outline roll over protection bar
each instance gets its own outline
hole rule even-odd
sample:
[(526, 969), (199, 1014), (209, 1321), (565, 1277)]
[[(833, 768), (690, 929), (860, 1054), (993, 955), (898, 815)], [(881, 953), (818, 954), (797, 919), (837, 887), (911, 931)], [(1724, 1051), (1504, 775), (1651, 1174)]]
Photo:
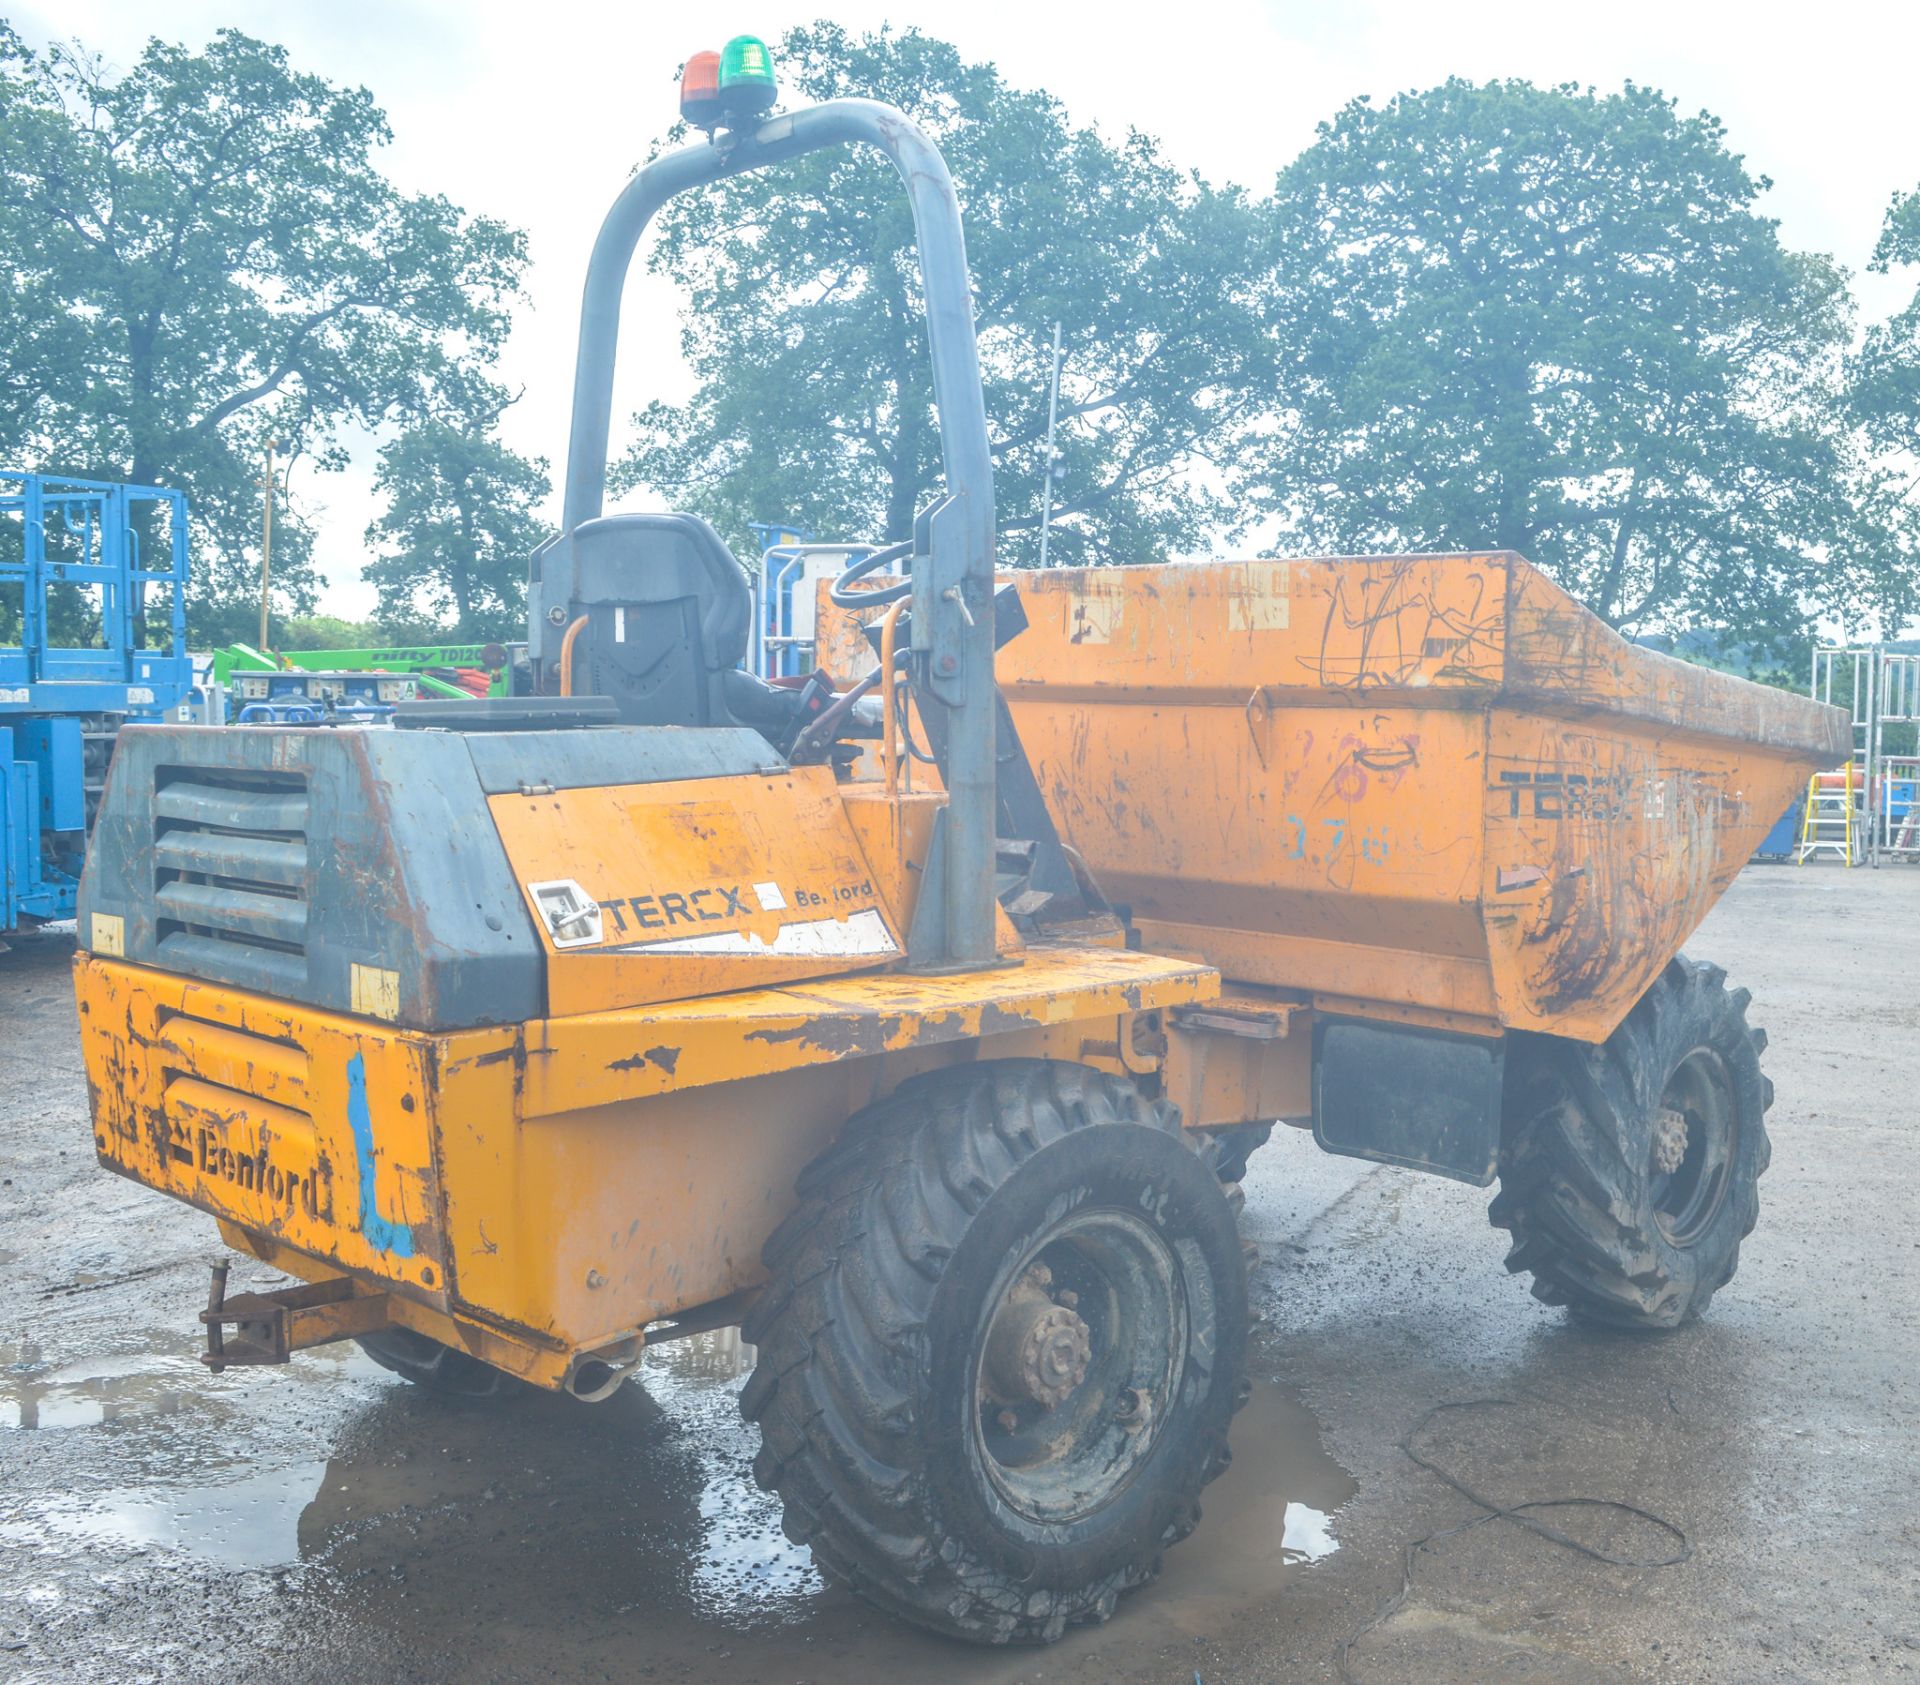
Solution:
[(881, 102), (849, 98), (814, 106), (669, 152), (642, 169), (616, 198), (595, 241), (583, 292), (562, 526), (567, 533), (602, 513), (620, 306), (633, 253), (652, 216), (674, 195), (837, 144), (870, 143), (892, 161), (909, 198), (919, 255), (947, 495), (916, 523), (913, 636), (921, 703), (946, 710), (949, 801), (921, 893), (930, 918), (915, 917), (914, 964), (938, 969), (994, 962), (995, 734), (993, 595), (995, 520), (991, 462), (962, 224), (950, 174), (937, 148), (902, 112)]

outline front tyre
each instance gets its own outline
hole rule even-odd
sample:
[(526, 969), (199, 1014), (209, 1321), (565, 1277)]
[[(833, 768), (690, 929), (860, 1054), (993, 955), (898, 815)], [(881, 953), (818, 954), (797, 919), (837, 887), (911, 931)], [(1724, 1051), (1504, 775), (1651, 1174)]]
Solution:
[(760, 1351), (741, 1409), (762, 1431), (755, 1478), (782, 1498), (787, 1536), (810, 1547), (821, 1568), (885, 1611), (950, 1636), (990, 1643), (1054, 1641), (1070, 1624), (1106, 1620), (1122, 1593), (1157, 1573), (1161, 1552), (1193, 1529), (1201, 1488), (1228, 1464), (1227, 1425), (1242, 1396), (1247, 1286), (1232, 1208), (1217, 1177), (1179, 1130), (1172, 1108), (1143, 1099), (1129, 1083), (1079, 1066), (1014, 1060), (930, 1074), (852, 1119), (843, 1141), (801, 1178), (802, 1205), (766, 1246), (771, 1282), (742, 1331)]
[(1722, 969), (1678, 958), (1671, 962), (1612, 1036), (1598, 1048), (1544, 1035), (1516, 1037), (1509, 1054), (1499, 1192), (1490, 1208), (1490, 1220), (1514, 1237), (1506, 1268), (1532, 1272), (1534, 1296), (1590, 1321), (1633, 1329), (1669, 1329), (1694, 1318), (1737, 1271), (1740, 1244), (1758, 1220), (1757, 1181), (1771, 1159), (1764, 1118), (1774, 1094), (1758, 1063), (1766, 1036), (1746, 1024), (1747, 990), (1727, 991)]

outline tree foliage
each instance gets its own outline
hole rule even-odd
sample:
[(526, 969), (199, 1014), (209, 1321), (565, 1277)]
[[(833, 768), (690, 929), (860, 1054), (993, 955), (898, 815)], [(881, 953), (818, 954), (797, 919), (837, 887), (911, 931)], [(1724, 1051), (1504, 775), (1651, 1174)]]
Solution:
[[(789, 32), (780, 59), (792, 103), (859, 94), (903, 106), (948, 156), (966, 219), (1005, 561), (1032, 561), (1040, 516), (1051, 326), (1063, 324), (1062, 465), (1053, 550), (1062, 562), (1137, 562), (1199, 551), (1265, 515), (1283, 547), (1364, 551), (1505, 546), (1523, 551), (1622, 629), (1708, 635), (1714, 647), (1777, 655), (1817, 618), (1896, 631), (1914, 609), (1920, 552), (1920, 297), (1854, 344), (1847, 277), (1828, 259), (1788, 250), (1757, 204), (1767, 184), (1730, 151), (1721, 125), (1649, 90), (1464, 83), (1343, 108), (1260, 201), (1176, 170), (1152, 140), (1076, 128), (1057, 102), (916, 31), (856, 35), (826, 22)], [(400, 194), (377, 167), (388, 126), (370, 94), (295, 71), (280, 48), (225, 29), (200, 53), (156, 40), (119, 76), (76, 47), (33, 52), (0, 21), (0, 434), (21, 466), (179, 486), (194, 502), (194, 636), (223, 642), (254, 627), (262, 445), (277, 439), (282, 466), (338, 468), (359, 428), (382, 436), (370, 579), (396, 632), (498, 637), (515, 629), (547, 471), (497, 441), (506, 396), (491, 374), (526, 262), (520, 234), (435, 196)], [(685, 404), (649, 404), (613, 481), (697, 510), (744, 544), (750, 520), (779, 518), (833, 537), (900, 538), (940, 485), (939, 447), (910, 215), (890, 166), (876, 154), (838, 149), (676, 200), (661, 216), (649, 262), (690, 289), (680, 340), (697, 386)], [(283, 497), (276, 514), (275, 573), (282, 608), (310, 609), (315, 591), (309, 520)], [(1891, 204), (1874, 266), (1920, 265), (1920, 189)]]
[(1275, 278), (1270, 320), (1288, 358), (1279, 418), (1252, 485), (1297, 541), (1334, 551), (1511, 547), (1543, 565), (1608, 621), (1625, 629), (1720, 627), (1753, 644), (1800, 635), (1810, 610), (1849, 616), (1869, 601), (1897, 619), (1910, 589), (1864, 526), (1866, 469), (1837, 401), (1852, 309), (1843, 273), (1828, 260), (1787, 251), (1755, 202), (1768, 183), (1749, 172), (1711, 116), (1683, 117), (1668, 98), (1630, 84), (1618, 93), (1454, 80), (1425, 93), (1347, 105), (1280, 179), (1273, 207)]
[(451, 384), (422, 416), (380, 449), (376, 485), (388, 507), (368, 528), (367, 540), (380, 553), (363, 571), (378, 593), (380, 621), (401, 636), (471, 641), (522, 637), (528, 558), (547, 533), (535, 511), (549, 493), (548, 463), (519, 456), (498, 441), (495, 430), (510, 397), (490, 382), (471, 380)]
[[(1893, 533), (1905, 566), (1920, 570), (1920, 288), (1918, 284), (1910, 302), (1886, 321), (1869, 327), (1852, 368), (1852, 414), (1882, 456), (1877, 486), (1886, 510), (1885, 524)], [(1870, 266), (1882, 274), (1905, 268), (1920, 268), (1920, 190), (1893, 196)]]
[[(954, 176), (964, 215), (996, 472), (1003, 559), (1030, 557), (1039, 522), (1053, 322), (1064, 329), (1060, 500), (1053, 542), (1060, 561), (1148, 561), (1194, 546), (1231, 513), (1215, 468), (1270, 386), (1268, 347), (1254, 307), (1259, 224), (1242, 196), (1179, 173), (1138, 133), (1116, 145), (1071, 124), (1051, 96), (1010, 86), (995, 69), (915, 31), (854, 36), (825, 22), (787, 34), (778, 57), (792, 103), (860, 94), (900, 105), (938, 142)], [(940, 483), (938, 440), (911, 218), (893, 167), (870, 150), (833, 149), (679, 199), (663, 213), (650, 263), (691, 288), (681, 344), (699, 384), (687, 405), (651, 404), (639, 417), (639, 442), (615, 473), (616, 489), (639, 485), (708, 516), (737, 540), (750, 520), (784, 518), (827, 536), (900, 539)]]
[[(372, 648), (394, 640), (387, 627), (376, 620), (357, 621), (326, 614), (316, 614), (311, 616), (289, 617), (274, 628), (274, 649), (281, 652)], [(399, 638), (404, 641), (408, 634), (400, 633)]]
[[(1869, 328), (1855, 367), (1855, 393), (1858, 417), (1880, 448), (1912, 458), (1920, 455), (1920, 290), (1918, 286), (1911, 302), (1888, 320)], [(1886, 274), (1900, 268), (1920, 267), (1920, 190), (1895, 195), (1888, 209), (1870, 267)]]
[[(500, 344), (525, 260), (521, 234), (434, 196), (400, 194), (374, 162), (390, 131), (371, 95), (293, 70), (283, 49), (225, 29), (200, 54), (154, 39), (121, 77), (75, 47), (33, 52), (0, 22), (0, 425), (0, 431), (25, 461), (59, 472), (170, 485), (190, 493), (195, 528), (193, 634), (205, 642), (244, 634), (253, 620), (262, 447), (269, 437), (283, 441), (283, 460), (340, 466), (342, 429), (430, 410), (437, 387), (465, 365), (486, 365)], [(282, 603), (298, 611), (314, 599), (310, 531), (297, 506), (276, 511), (274, 568)]]

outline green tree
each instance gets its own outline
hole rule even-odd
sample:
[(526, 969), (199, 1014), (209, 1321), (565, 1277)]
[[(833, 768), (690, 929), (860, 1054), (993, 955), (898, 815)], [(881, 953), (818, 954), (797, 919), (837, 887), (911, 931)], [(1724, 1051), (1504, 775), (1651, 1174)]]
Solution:
[[(1885, 522), (1905, 566), (1920, 569), (1920, 288), (1908, 304), (1886, 321), (1868, 328), (1851, 370), (1852, 413), (1880, 455), (1880, 472), (1876, 485), (1885, 513)], [(1891, 202), (1870, 265), (1876, 272), (1890, 273), (1899, 268), (1920, 267), (1920, 191), (1896, 194)]]
[(550, 493), (547, 462), (521, 457), (499, 442), (495, 429), (511, 398), (489, 382), (459, 381), (381, 450), (375, 488), (388, 499), (386, 510), (367, 528), (367, 541), (381, 552), (362, 572), (377, 589), (381, 622), (410, 640), (443, 637), (464, 641), (522, 637), (528, 558), (548, 533), (536, 510)]
[[(190, 494), (194, 527), (193, 634), (208, 643), (250, 634), (257, 605), (259, 481), (265, 440), (282, 440), (282, 464), (342, 465), (341, 430), (416, 410), (454, 362), (488, 363), (503, 337), (525, 259), (521, 234), (435, 197), (398, 193), (373, 160), (390, 131), (371, 95), (295, 71), (283, 49), (225, 29), (200, 54), (153, 39), (123, 76), (76, 47), (34, 52), (0, 22), (0, 344), (0, 434), (20, 460), (62, 472), (175, 486)], [(280, 601), (297, 612), (313, 601), (310, 532), (297, 507), (277, 509), (273, 564)]]
[(1801, 636), (1812, 612), (1849, 618), (1869, 604), (1896, 618), (1910, 599), (1911, 577), (1887, 566), (1871, 532), (1867, 466), (1838, 404), (1851, 307), (1843, 273), (1829, 260), (1788, 251), (1755, 203), (1767, 185), (1728, 150), (1721, 124), (1632, 83), (1619, 92), (1456, 81), (1379, 106), (1350, 103), (1280, 178), (1272, 214), (1277, 277), (1270, 322), (1288, 354), (1283, 413), (1251, 479), (1253, 495), (1301, 542), (1330, 550), (1513, 548), (1541, 564), (1608, 621), (1626, 630), (1716, 627), (1748, 646)]
[(317, 614), (309, 616), (289, 618), (275, 628), (274, 647), (280, 652), (374, 648), (390, 640), (385, 627), (378, 621), (355, 621), (336, 616)]
[[(1232, 512), (1209, 465), (1220, 461), (1271, 382), (1255, 301), (1260, 224), (1241, 196), (1180, 174), (1138, 133), (1115, 145), (1070, 124), (1058, 103), (916, 31), (856, 36), (823, 22), (786, 35), (777, 60), (794, 103), (847, 95), (873, 96), (904, 108), (940, 145), (955, 179), (965, 218), (988, 412), (994, 443), (1003, 560), (1031, 559), (1039, 526), (1052, 323), (1064, 324), (1062, 470), (1054, 543), (1060, 561), (1147, 561), (1193, 545)], [(639, 442), (617, 468), (616, 490), (638, 485), (706, 515), (738, 541), (752, 519), (784, 518), (833, 537), (901, 539), (940, 483), (938, 443), (910, 214), (890, 164), (868, 149), (835, 149), (679, 199), (663, 213), (649, 263), (691, 288), (680, 344), (700, 384), (686, 405), (652, 404), (638, 416)]]

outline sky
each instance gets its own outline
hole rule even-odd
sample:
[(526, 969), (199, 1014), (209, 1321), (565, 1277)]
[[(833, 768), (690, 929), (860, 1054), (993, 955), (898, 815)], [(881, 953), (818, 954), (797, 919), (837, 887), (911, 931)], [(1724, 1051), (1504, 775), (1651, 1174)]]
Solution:
[[(1890, 196), (1920, 186), (1920, 111), (1912, 69), (1920, 60), (1920, 7), (1911, 0), (1831, 0), (1818, 7), (1696, 0), (1612, 0), (1601, 6), (1544, 5), (1540, 0), (1190, 0), (1156, 8), (1001, 0), (705, 4), (526, 0), (68, 0), (8, 6), (0, 6), (30, 44), (73, 38), (125, 66), (151, 35), (197, 47), (227, 24), (287, 45), (298, 68), (373, 90), (395, 132), (383, 163), (402, 188), (439, 193), (527, 230), (532, 264), (501, 377), (523, 395), (502, 426), (509, 444), (562, 470), (580, 285), (597, 223), (633, 166), (676, 117), (672, 71), (690, 53), (746, 31), (774, 41), (785, 28), (826, 14), (854, 29), (917, 26), (1062, 99), (1072, 119), (1116, 136), (1132, 126), (1157, 136), (1174, 162), (1261, 191), (1346, 101), (1429, 87), (1451, 75), (1616, 86), (1633, 79), (1723, 119), (1731, 147), (1774, 184), (1762, 203), (1790, 246), (1832, 254), (1854, 273), (1863, 322), (1893, 313), (1920, 277), (1864, 273)], [(371, 497), (372, 441), (360, 440), (348, 475), (309, 474), (292, 489), (318, 527), (323, 610), (356, 618), (371, 611), (374, 593), (359, 577)], [(684, 398), (690, 382), (677, 350), (678, 295), (670, 283), (643, 274), (639, 259), (627, 291), (614, 413), (624, 419), (650, 397)]]

